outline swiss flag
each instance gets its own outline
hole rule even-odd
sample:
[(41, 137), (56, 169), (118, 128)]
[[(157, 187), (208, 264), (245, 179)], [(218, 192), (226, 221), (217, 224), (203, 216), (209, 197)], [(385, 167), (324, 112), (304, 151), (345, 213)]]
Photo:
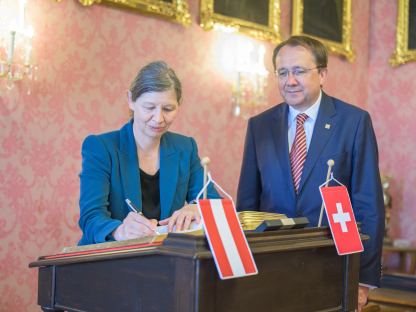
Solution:
[(334, 241), (339, 255), (342, 255), (360, 252), (364, 250), (360, 237), (354, 215), (348, 192), (346, 186), (336, 186), (332, 187), (320, 187), (322, 197), (324, 202), (327, 216)]
[(214, 257), (217, 269), (221, 279), (226, 279), (253, 275), (258, 273), (256, 265), (236, 213), (233, 202), (229, 199), (204, 199), (198, 201), (198, 205), (211, 251)]

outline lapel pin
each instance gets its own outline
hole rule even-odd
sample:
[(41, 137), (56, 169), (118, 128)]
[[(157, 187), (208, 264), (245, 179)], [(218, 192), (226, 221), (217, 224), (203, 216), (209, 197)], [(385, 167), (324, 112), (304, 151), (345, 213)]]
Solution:
[(330, 129), (331, 125), (329, 124), (325, 124), (325, 129)]

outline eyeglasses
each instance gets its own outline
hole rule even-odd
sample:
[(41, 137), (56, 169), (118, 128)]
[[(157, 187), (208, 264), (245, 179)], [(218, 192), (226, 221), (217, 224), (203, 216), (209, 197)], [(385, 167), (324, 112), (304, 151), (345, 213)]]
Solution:
[(300, 79), (304, 77), (309, 71), (322, 68), (322, 66), (318, 66), (313, 68), (296, 67), (291, 70), (285, 69), (280, 69), (275, 71), (275, 74), (279, 80), (286, 80), (288, 77), (290, 72), (296, 79)]

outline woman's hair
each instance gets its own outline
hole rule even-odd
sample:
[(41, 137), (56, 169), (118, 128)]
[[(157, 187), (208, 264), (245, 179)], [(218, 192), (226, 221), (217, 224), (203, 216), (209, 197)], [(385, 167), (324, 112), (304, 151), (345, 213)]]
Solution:
[(175, 73), (165, 62), (161, 61), (156, 61), (150, 63), (142, 68), (137, 75), (132, 83), (130, 87), (130, 91), (132, 95), (132, 100), (135, 101), (143, 94), (149, 92), (161, 92), (173, 89), (175, 92), (178, 103), (180, 102), (182, 91), (181, 84), (178, 78)]

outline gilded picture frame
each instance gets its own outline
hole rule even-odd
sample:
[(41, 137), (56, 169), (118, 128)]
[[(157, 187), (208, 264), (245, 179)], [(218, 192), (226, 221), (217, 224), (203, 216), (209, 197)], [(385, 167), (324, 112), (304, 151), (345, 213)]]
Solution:
[(280, 28), (280, 0), (200, 0), (200, 26), (205, 30), (210, 30), (216, 27), (226, 27), (230, 29), (234, 29), (240, 33), (253, 37), (257, 39), (270, 41), (276, 43), (281, 41)]
[(397, 26), (396, 29), (396, 45), (395, 50), (389, 61), (392, 66), (398, 66), (407, 62), (416, 61), (416, 0), (398, 0)]
[(319, 40), (327, 47), (329, 51), (344, 57), (350, 62), (354, 61), (355, 54), (352, 48), (351, 38), (352, 34), (352, 0), (327, 0), (323, 1), (303, 0), (292, 0), (292, 35), (306, 35)]
[(95, 4), (105, 4), (119, 7), (129, 9), (136, 10), (141, 12), (158, 16), (176, 22), (185, 26), (191, 25), (191, 19), (187, 0), (78, 0), (82, 5), (89, 6)]

